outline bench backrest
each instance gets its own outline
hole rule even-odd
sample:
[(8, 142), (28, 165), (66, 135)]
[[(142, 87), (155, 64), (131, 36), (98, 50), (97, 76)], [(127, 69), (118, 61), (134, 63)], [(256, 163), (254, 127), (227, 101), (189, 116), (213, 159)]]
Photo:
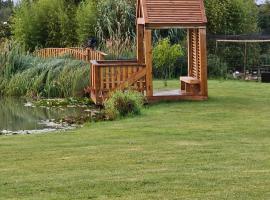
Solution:
[(199, 80), (201, 79), (201, 58), (200, 45), (200, 41), (199, 30), (197, 29), (191, 29), (189, 32), (189, 38), (190, 36), (189, 44), (190, 48), (189, 49), (190, 56), (189, 65), (189, 74), (188, 76), (195, 78)]

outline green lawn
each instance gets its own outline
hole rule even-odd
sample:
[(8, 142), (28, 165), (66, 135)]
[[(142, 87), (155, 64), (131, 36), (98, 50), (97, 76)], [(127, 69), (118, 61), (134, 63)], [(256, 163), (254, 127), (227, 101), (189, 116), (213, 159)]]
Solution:
[[(23, 199), (27, 200), (52, 199), (59, 200), (74, 199), (148, 199), (195, 199), (226, 200), (230, 199), (241, 200), (270, 200), (270, 84), (251, 83), (232, 81), (221, 82), (217, 81), (209, 81), (209, 88), (210, 98), (206, 102), (188, 102), (162, 103), (150, 106), (144, 110), (142, 116), (111, 122), (106, 122), (90, 124), (83, 128), (72, 132), (37, 135), (11, 136), (0, 136), (0, 199)], [(177, 86), (176, 82), (169, 82), (169, 87)], [(161, 82), (156, 82), (157, 87), (161, 87)]]

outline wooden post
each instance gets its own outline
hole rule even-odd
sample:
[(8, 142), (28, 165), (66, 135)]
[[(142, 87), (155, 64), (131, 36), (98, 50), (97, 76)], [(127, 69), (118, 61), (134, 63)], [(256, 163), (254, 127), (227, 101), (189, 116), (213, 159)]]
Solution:
[(201, 71), (201, 85), (200, 83), (201, 91), (201, 95), (207, 97), (208, 95), (208, 89), (207, 66), (207, 61), (206, 38), (206, 28), (201, 28), (199, 29), (200, 45), (200, 49), (201, 57), (200, 55)]
[(100, 102), (100, 95), (99, 97), (100, 89), (100, 68), (98, 66), (94, 65), (94, 81), (95, 87), (94, 85), (95, 90), (96, 100), (98, 102)]
[(144, 26), (140, 24), (137, 24), (137, 60), (139, 64), (143, 64), (145, 62), (144, 53), (144, 43), (143, 39), (144, 35)]
[(89, 62), (90, 62), (90, 55), (89, 57), (90, 52), (89, 48), (86, 48), (84, 54), (85, 52), (86, 61)]
[(145, 31), (144, 37), (145, 35), (145, 55), (146, 73), (146, 96), (149, 97), (153, 96), (153, 86), (152, 69), (152, 31), (150, 30), (145, 30), (144, 33)]
[(192, 72), (192, 66), (193, 64), (192, 65), (193, 60), (192, 62), (193, 56), (192, 41), (192, 29), (188, 29), (187, 32), (187, 37), (188, 53), (188, 76), (191, 76)]
[(245, 42), (245, 46), (244, 55), (244, 75), (243, 80), (247, 79), (246, 78), (246, 74), (247, 62), (247, 42)]

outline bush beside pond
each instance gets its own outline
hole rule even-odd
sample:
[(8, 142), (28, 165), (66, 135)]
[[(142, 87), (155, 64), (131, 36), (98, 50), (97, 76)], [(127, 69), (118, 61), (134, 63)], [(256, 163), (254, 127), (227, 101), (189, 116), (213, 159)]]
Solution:
[(139, 115), (143, 106), (144, 102), (144, 97), (141, 93), (134, 91), (129, 90), (127, 91), (117, 91), (113, 93), (112, 94), (105, 102), (104, 106), (105, 108), (105, 113), (107, 117), (111, 120), (113, 120), (119, 117), (124, 117), (128, 116)]

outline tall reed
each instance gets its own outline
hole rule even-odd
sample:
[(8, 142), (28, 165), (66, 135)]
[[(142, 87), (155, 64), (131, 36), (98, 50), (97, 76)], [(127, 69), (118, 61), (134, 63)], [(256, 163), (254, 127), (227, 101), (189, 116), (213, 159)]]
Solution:
[(43, 97), (51, 98), (56, 97), (63, 97), (80, 96), (84, 95), (84, 88), (88, 86), (89, 80), (89, 64), (81, 61), (73, 60), (69, 58), (58, 58), (44, 59), (32, 56), (32, 55), (23, 51), (19, 44), (11, 43), (1, 49), (0, 58), (0, 95), (13, 96), (20, 96)]

